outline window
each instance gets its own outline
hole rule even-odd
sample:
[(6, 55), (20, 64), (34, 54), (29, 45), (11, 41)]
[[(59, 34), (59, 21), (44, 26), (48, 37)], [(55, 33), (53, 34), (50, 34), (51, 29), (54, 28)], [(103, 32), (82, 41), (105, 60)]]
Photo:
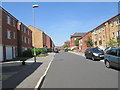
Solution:
[(97, 45), (97, 41), (95, 41), (95, 45)]
[(10, 39), (11, 39), (11, 31), (8, 30), (7, 33), (7, 38)]
[(94, 34), (96, 34), (96, 30), (94, 30)]
[(28, 44), (30, 44), (30, 39), (28, 37)]
[(114, 26), (114, 21), (111, 21), (111, 26)]
[(102, 40), (101, 41), (100, 39), (99, 44), (102, 45)]
[(13, 35), (14, 39), (16, 39), (16, 35), (15, 31)]
[(22, 40), (24, 43), (24, 36), (22, 36)]
[(15, 20), (13, 20), (13, 25), (15, 28)]
[(114, 38), (115, 37), (115, 33), (113, 31), (112, 33), (112, 37)]
[(26, 44), (26, 37), (24, 37), (24, 41)]
[(117, 56), (117, 49), (113, 49), (106, 52), (106, 53), (110, 55)]
[(116, 25), (119, 25), (120, 23), (120, 19), (119, 17), (116, 21)]
[(7, 16), (7, 24), (10, 24), (10, 18), (11, 17)]
[(101, 30), (101, 29), (98, 30), (100, 34)]
[(30, 35), (30, 31), (28, 29), (28, 35)]
[(117, 32), (117, 36), (120, 36), (120, 30), (118, 31)]
[(26, 28), (24, 26), (24, 33), (26, 33)]

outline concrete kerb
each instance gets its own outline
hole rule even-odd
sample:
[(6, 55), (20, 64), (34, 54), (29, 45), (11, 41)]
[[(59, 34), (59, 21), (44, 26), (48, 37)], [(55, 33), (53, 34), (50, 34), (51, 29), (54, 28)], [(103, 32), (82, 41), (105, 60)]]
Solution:
[[(39, 86), (41, 84), (41, 82), (46, 75), (55, 56), (55, 53), (52, 53), (50, 56), (52, 55), (52, 57), (50, 59), (49, 63), (47, 64), (46, 60), (45, 60), (45, 64), (46, 66), (42, 72), (41, 72), (41, 76), (40, 77), (38, 77), (38, 82), (33, 85), (33, 86), (30, 86), (36, 89), (35, 90), (40, 87)], [(15, 62), (5, 62), (5, 63), (3, 63), (3, 66), (7, 67), (6, 66), (10, 66), (13, 65), (14, 66), (15, 65), (16, 66), (16, 65), (20, 65), (20, 61), (15, 61)], [(34, 74), (31, 74), (30, 76), (26, 78), (23, 82), (23, 83), (21, 82), (16, 88), (18, 87), (18, 88), (22, 88), (21, 86), (25, 87), (26, 88), (27, 88), (26, 85), (25, 86), (23, 85), (25, 81), (26, 82), (26, 81), (30, 81), (28, 79), (30, 79), (32, 75), (34, 75)], [(28, 59), (26, 63), (27, 63), (27, 66), (29, 64), (29, 65), (31, 64), (34, 63), (34, 59), (32, 58), (28, 60)], [(49, 58), (48, 57), (49, 57), (49, 55), (46, 57), (48, 62), (48, 61)], [(43, 59), (41, 58), (44, 61), (45, 58), (43, 58)], [(46, 70), (44, 71), (44, 70)], [(36, 84), (38, 84), (36, 85)], [(19, 85), (21, 85), (19, 86)], [(53, 55), (52, 54), (53, 54)], [(13, 64), (12, 63), (13, 63)], [(42, 65), (43, 66), (43, 65)], [(42, 75), (43, 74), (43, 75)], [(39, 78), (40, 78), (40, 79)], [(29, 87), (28, 87), (29, 88)]]
[[(50, 62), (45, 72), (44, 73), (40, 78), (37, 84), (34, 89), (34, 90), (38, 90), (39, 86), (40, 86), (42, 81), (45, 77), (49, 69), (54, 58), (50, 61)], [(55, 54), (54, 55), (55, 57)]]
[[(43, 58), (40, 59), (45, 63), (43, 64), (42, 65), (42, 66), (36, 69), (37, 70), (33, 72), (35, 73), (33, 73), (19, 84), (17, 87), (18, 88), (34, 88), (34, 90), (37, 90), (40, 86), (42, 82), (43, 81), (45, 76), (46, 76), (47, 72), (48, 71), (53, 60), (55, 56), (55, 53), (53, 53), (50, 55), (50, 59), (49, 56), (49, 54), (47, 57)], [(29, 83), (32, 79), (33, 81), (30, 83)], [(37, 76), (34, 78), (32, 77)], [(49, 63), (48, 61), (49, 60)]]

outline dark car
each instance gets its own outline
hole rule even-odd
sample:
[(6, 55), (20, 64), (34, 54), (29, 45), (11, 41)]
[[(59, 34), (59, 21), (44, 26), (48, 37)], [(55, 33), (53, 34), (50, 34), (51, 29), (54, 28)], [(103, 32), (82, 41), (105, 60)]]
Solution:
[(59, 53), (59, 50), (58, 49), (54, 49), (55, 54), (56, 53)]
[(111, 47), (107, 47), (104, 51), (105, 53), (109, 50), (113, 48)]
[(64, 49), (64, 52), (68, 52), (68, 49)]
[(97, 47), (93, 48), (89, 48), (85, 51), (85, 55), (86, 59), (89, 58), (93, 60), (99, 60), (104, 59), (104, 51)]
[(113, 48), (109, 50), (108, 50), (105, 55), (104, 58), (105, 62), (105, 66), (108, 68), (113, 67), (120, 68), (120, 48)]

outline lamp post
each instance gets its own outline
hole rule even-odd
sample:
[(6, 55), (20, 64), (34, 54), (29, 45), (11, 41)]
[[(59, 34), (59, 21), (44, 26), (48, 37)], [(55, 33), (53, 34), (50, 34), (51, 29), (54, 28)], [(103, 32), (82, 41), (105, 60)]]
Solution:
[(34, 33), (34, 60), (36, 64), (36, 56), (35, 43), (35, 21), (34, 8), (40, 7), (37, 5), (32, 5), (32, 9), (33, 21), (33, 25), (34, 29), (33, 27)]

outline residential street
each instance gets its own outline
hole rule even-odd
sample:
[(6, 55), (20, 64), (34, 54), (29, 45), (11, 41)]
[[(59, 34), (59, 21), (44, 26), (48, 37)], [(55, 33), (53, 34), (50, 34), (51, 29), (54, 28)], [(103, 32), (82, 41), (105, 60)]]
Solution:
[(61, 51), (60, 53), (56, 54), (56, 55), (52, 63), (48, 72), (41, 88), (118, 88), (118, 71), (113, 69), (109, 69), (105, 67), (104, 63), (100, 61), (94, 61), (87, 59), (86, 61), (85, 57), (76, 55), (68, 52), (65, 52)]

